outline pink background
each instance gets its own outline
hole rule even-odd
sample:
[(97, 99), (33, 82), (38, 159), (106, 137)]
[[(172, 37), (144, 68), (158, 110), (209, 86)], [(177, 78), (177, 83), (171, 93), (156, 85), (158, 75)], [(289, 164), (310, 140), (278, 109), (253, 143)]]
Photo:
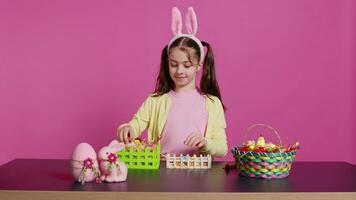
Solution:
[[(211, 43), (215, 51), (217, 74), (224, 101), (228, 109), (226, 113), (229, 148), (243, 141), (243, 132), (252, 124), (261, 122), (269, 124), (278, 129), (284, 143), (300, 142), (302, 147), (297, 157), (298, 161), (345, 161), (356, 164), (355, 148), (356, 136), (356, 73), (355, 62), (356, 44), (355, 40), (356, 2), (351, 0), (312, 0), (231, 1), (169, 1), (165, 0), (153, 1), (89, 1), (1, 0), (0, 8), (0, 165), (15, 158), (68, 158), (77, 143), (88, 142), (98, 149), (115, 138), (116, 127), (131, 118), (148, 94), (153, 91), (162, 49), (172, 37), (170, 29), (171, 7), (176, 5), (185, 12), (188, 6), (194, 6), (198, 16), (199, 24), (198, 37)], [(258, 130), (250, 136), (254, 139), (260, 133), (277, 142), (269, 130)], [(232, 160), (231, 153), (223, 159)]]

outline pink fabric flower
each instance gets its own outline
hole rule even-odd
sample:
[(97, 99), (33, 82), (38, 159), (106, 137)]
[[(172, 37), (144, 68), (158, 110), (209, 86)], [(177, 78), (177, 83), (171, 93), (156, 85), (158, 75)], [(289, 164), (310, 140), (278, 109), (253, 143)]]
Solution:
[(117, 157), (114, 153), (110, 153), (108, 156), (108, 161), (111, 163), (115, 163), (117, 159)]
[(91, 169), (93, 168), (93, 164), (94, 164), (92, 159), (90, 158), (88, 158), (84, 160), (83, 163), (84, 168)]

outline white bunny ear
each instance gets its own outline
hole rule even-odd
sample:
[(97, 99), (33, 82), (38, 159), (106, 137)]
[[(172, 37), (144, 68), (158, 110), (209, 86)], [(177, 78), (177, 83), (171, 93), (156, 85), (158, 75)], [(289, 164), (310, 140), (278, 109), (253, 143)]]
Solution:
[(109, 146), (110, 150), (114, 152), (118, 152), (125, 148), (125, 144), (123, 143), (116, 143), (114, 144)]
[(109, 145), (109, 146), (113, 146), (118, 144), (120, 143), (116, 140), (113, 140)]
[(172, 24), (171, 28), (172, 28), (173, 35), (177, 35), (182, 33), (182, 16), (178, 8), (177, 7), (173, 7), (172, 10)]
[(197, 18), (193, 8), (189, 6), (188, 11), (186, 15), (185, 21), (186, 25), (186, 27), (188, 34), (193, 35), (195, 35), (197, 33), (198, 27)]

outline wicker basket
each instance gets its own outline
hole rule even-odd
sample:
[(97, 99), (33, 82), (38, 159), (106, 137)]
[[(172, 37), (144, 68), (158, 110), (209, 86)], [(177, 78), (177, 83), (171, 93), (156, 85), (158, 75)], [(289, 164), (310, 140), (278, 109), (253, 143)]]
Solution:
[(159, 144), (154, 148), (147, 148), (143, 149), (139, 148), (136, 149), (132, 147), (128, 149), (125, 149), (117, 153), (118, 158), (122, 161), (126, 163), (128, 169), (159, 169), (160, 163), (160, 144)]
[[(296, 154), (296, 150), (288, 152), (284, 152), (270, 153), (247, 151), (241, 151), (241, 146), (237, 146), (239, 147), (235, 147), (231, 150), (235, 159), (236, 164), (239, 170), (241, 175), (254, 178), (283, 178), (288, 176), (292, 167), (292, 163), (294, 159)], [(255, 124), (248, 128), (244, 135), (244, 143), (247, 135), (256, 127), (266, 127), (274, 132), (279, 140), (281, 146), (282, 142), (278, 133), (275, 129), (268, 125), (264, 124)]]

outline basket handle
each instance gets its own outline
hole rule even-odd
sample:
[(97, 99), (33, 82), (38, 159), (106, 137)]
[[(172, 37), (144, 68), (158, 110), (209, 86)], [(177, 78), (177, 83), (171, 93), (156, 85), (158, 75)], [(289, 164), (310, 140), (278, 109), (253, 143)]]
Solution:
[(245, 143), (246, 139), (246, 136), (252, 132), (250, 131), (256, 127), (266, 127), (271, 130), (272, 130), (272, 131), (277, 137), (279, 141), (279, 145), (282, 145), (282, 142), (280, 137), (277, 131), (277, 130), (270, 126), (266, 124), (260, 123), (259, 124), (255, 124), (249, 127), (244, 133), (243, 143)]

